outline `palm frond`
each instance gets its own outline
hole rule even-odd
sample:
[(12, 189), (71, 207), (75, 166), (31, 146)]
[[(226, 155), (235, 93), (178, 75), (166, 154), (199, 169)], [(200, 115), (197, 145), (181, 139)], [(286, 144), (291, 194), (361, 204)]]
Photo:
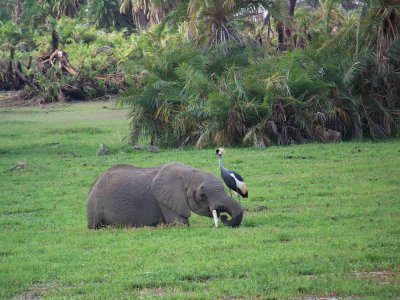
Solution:
[(335, 131), (327, 128), (323, 126), (317, 125), (314, 129), (315, 134), (320, 141), (325, 142), (337, 142), (341, 141), (341, 136), (340, 132)]
[(354, 86), (357, 82), (362, 81), (364, 77), (364, 73), (367, 72), (370, 66), (374, 59), (374, 54), (369, 52), (365, 52), (362, 56), (360, 60), (356, 62), (349, 68), (344, 77), (344, 82), (348, 88), (349, 87)]

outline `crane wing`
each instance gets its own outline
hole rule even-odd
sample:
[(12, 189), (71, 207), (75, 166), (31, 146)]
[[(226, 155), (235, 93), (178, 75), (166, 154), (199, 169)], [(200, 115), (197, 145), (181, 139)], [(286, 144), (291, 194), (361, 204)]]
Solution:
[(247, 187), (242, 177), (238, 174), (234, 172), (230, 173), (230, 174), (235, 181), (235, 185), (236, 187), (235, 191), (241, 195), (242, 197), (247, 198), (248, 196), (248, 192)]
[(234, 175), (235, 178), (239, 181), (244, 182), (244, 180), (241, 176), (241, 175), (233, 171), (229, 170), (230, 173)]
[(231, 171), (224, 169), (225, 172), (221, 172), (221, 176), (223, 179), (223, 180), (228, 187), (229, 188), (234, 191), (236, 191), (237, 190), (236, 183), (235, 179), (231, 176)]

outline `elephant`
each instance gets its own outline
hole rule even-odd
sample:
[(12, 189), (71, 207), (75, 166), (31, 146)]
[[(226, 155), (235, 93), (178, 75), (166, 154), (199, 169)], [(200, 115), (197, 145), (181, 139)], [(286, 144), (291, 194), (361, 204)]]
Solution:
[[(189, 224), (188, 220), (192, 212), (202, 216), (213, 218), (215, 227), (218, 227), (219, 216), (225, 226), (236, 227), (241, 224), (243, 216), (243, 210), (241, 206), (225, 193), (223, 185), (214, 174), (207, 172), (179, 163), (169, 163), (161, 166), (146, 168), (139, 167), (128, 164), (119, 164), (111, 167), (98, 176), (90, 189), (87, 204), (87, 213), (88, 229), (94, 229), (106, 226), (138, 227), (145, 226), (156, 226), (162, 224)], [(225, 215), (219, 215), (225, 212), (230, 215), (230, 219)]]

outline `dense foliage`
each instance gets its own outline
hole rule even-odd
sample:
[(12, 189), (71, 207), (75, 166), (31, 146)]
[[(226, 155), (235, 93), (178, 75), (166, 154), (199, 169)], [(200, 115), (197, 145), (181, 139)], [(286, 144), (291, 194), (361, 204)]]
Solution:
[[(109, 93), (121, 93), (124, 97), (122, 102), (131, 107), (132, 129), (131, 136), (133, 144), (145, 141), (164, 146), (194, 145), (201, 147), (211, 145), (246, 144), (264, 148), (272, 143), (289, 144), (315, 140), (324, 142), (366, 137), (381, 138), (399, 136), (400, 99), (400, 15), (397, 1), (369, 1), (365, 3), (327, 0), (322, 2), (308, 1), (234, 1), (230, 0), (208, 1), (78, 1), (15, 1), (7, 0), (2, 6), (0, 30), (1, 52), (5, 58), (0, 66), (0, 88), (22, 88), (27, 99), (39, 95), (42, 102), (73, 99), (89, 99)], [(64, 51), (65, 55), (58, 56), (58, 50)]]

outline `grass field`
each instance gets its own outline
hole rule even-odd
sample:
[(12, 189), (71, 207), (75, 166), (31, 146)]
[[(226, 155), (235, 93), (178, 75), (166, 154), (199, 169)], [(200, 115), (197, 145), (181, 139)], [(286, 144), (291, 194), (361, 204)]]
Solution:
[[(86, 226), (86, 201), (89, 187), (99, 173), (116, 163), (130, 163), (142, 166), (151, 166), (178, 161), (219, 174), (214, 149), (196, 150), (163, 150), (159, 153), (130, 150), (125, 141), (129, 122), (126, 118), (126, 110), (118, 108), (110, 101), (29, 108), (0, 107), (0, 299), (74, 298), (79, 299), (139, 299), (143, 298), (186, 299), (263, 299), (267, 298), (324, 299), (330, 298), (355, 299), (400, 299), (400, 141), (300, 145), (262, 149), (242, 148), (228, 148), (223, 165), (240, 173), (246, 179), (250, 197), (241, 203), (245, 210), (242, 227), (237, 228), (214, 228), (212, 219), (192, 215), (189, 226), (128, 229), (122, 228), (88, 230)], [(96, 156), (96, 150), (103, 142), (112, 150), (108, 156)]]

